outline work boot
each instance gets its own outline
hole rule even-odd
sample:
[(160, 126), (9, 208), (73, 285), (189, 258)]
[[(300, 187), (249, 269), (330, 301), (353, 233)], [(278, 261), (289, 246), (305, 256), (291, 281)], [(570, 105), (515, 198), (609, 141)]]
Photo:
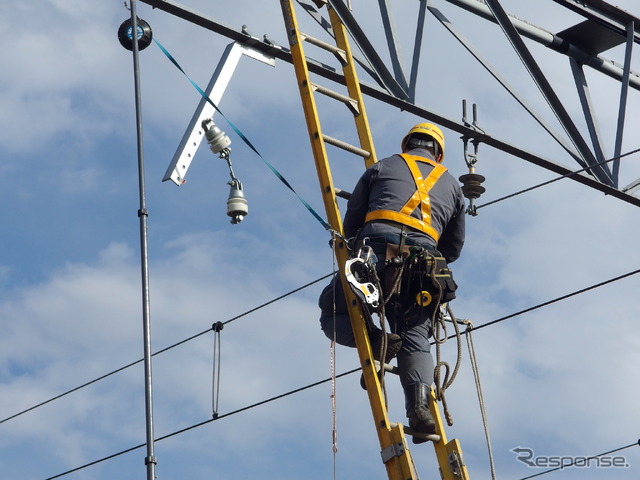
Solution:
[[(404, 387), (405, 397), (405, 405), (410, 429), (415, 432), (429, 435), (435, 433), (436, 429), (436, 425), (429, 409), (430, 393), (430, 386), (423, 383), (414, 383)], [(413, 443), (418, 444), (426, 442), (428, 440), (413, 436)]]
[[(399, 335), (392, 333), (386, 333), (387, 345), (386, 353), (384, 363), (387, 364), (397, 355), (402, 345), (402, 339)], [(370, 332), (369, 333), (369, 338), (374, 360), (380, 361), (381, 346), (382, 340), (382, 331), (377, 328)], [(366, 386), (364, 380), (364, 376), (361, 374), (360, 381), (361, 387), (366, 390)]]

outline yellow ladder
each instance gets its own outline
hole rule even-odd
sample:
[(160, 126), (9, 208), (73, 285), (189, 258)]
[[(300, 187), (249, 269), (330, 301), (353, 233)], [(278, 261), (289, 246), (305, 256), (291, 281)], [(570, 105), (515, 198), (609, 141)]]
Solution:
[[(343, 268), (349, 257), (348, 249), (342, 238), (343, 231), (342, 220), (336, 198), (338, 191), (334, 186), (327, 154), (326, 143), (363, 158), (366, 168), (374, 164), (377, 160), (358, 78), (345, 27), (337, 14), (326, 0), (313, 0), (318, 7), (326, 5), (336, 44), (330, 44), (300, 32), (294, 7), (294, 0), (280, 0), (305, 117), (329, 225), (338, 234), (334, 241), (334, 248), (368, 395), (380, 444), (382, 458), (390, 480), (419, 480), (407, 443), (402, 424), (389, 422), (383, 393), (376, 370), (361, 305), (347, 284)], [(353, 146), (341, 140), (330, 137), (322, 132), (315, 97), (316, 92), (344, 103), (353, 114), (360, 146)], [(316, 84), (311, 81), (303, 45), (304, 41), (335, 55), (341, 64), (347, 90), (347, 96)], [(462, 464), (460, 449), (456, 439), (446, 445), (441, 417), (436, 403), (432, 402), (432, 409), (440, 438), (434, 445), (443, 480), (467, 480), (466, 468)], [(454, 464), (462, 466), (453, 469), (449, 467), (453, 457), (461, 459)]]

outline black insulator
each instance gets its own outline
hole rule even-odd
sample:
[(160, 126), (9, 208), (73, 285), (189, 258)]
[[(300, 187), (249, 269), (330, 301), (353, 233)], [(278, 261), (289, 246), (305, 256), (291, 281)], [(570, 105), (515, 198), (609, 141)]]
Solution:
[(480, 184), (485, 181), (485, 177), (481, 175), (473, 173), (460, 175), (459, 180), (463, 185), (462, 186), (463, 195), (467, 198), (471, 199), (475, 199), (479, 198), (481, 194), (487, 190)]
[(485, 188), (479, 185), (465, 185), (461, 187), (465, 198), (472, 199), (476, 199), (480, 197), (486, 190)]

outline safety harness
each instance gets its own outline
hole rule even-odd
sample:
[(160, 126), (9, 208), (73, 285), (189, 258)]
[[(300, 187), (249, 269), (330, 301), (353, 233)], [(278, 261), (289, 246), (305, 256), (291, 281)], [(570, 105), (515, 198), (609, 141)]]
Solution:
[[(431, 208), (429, 192), (437, 182), (447, 169), (443, 166), (432, 160), (422, 157), (405, 154), (400, 154), (410, 171), (416, 186), (416, 191), (399, 211), (388, 210), (384, 209), (376, 210), (368, 213), (365, 218), (365, 223), (376, 220), (389, 220), (413, 228), (430, 236), (437, 242), (441, 234), (431, 224)], [(426, 163), (433, 166), (432, 170), (425, 180), (423, 177), (418, 165), (419, 162)], [(417, 208), (419, 208), (419, 219), (412, 215)]]

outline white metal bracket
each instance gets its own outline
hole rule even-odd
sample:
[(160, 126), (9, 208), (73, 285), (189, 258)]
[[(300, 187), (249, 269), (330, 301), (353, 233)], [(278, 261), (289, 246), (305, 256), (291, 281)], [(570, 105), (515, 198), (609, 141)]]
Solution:
[[(169, 166), (162, 181), (170, 180), (179, 186), (185, 183), (185, 177), (197, 150), (204, 136), (204, 131), (201, 126), (202, 120), (213, 117), (216, 109), (203, 97), (198, 105)], [(247, 56), (271, 66), (275, 68), (275, 57), (251, 48), (235, 41), (227, 46), (214, 72), (205, 92), (214, 104), (218, 105), (227, 86), (242, 56)]]

